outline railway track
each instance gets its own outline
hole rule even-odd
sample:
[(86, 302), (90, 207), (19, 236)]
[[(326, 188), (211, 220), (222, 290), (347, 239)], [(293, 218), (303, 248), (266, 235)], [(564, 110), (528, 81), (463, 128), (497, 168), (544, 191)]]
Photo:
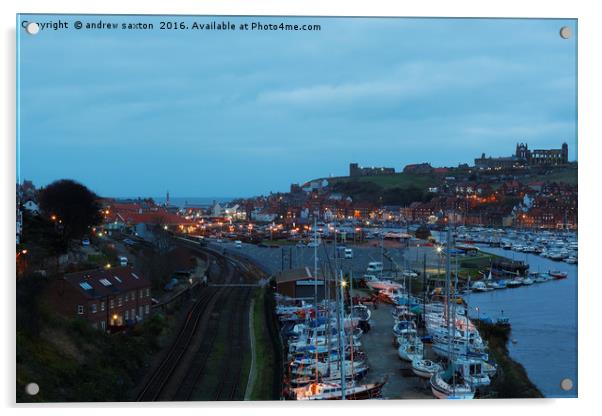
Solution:
[(212, 297), (220, 289), (214, 288), (207, 288), (200, 296), (188, 314), (185, 321), (176, 338), (163, 360), (153, 373), (136, 398), (137, 401), (154, 401), (158, 399), (189, 345), (198, 327), (200, 321)]
[[(217, 285), (204, 288), (188, 314), (172, 345), (136, 397), (136, 401), (174, 400), (181, 401), (194, 400), (201, 384), (209, 382), (206, 377), (209, 367), (214, 367), (215, 345), (217, 339), (224, 331), (220, 332), (220, 326), (226, 325), (225, 350), (220, 361), (224, 366), (218, 373), (218, 382), (203, 394), (217, 400), (231, 400), (242, 399), (245, 391), (240, 389), (245, 354), (249, 353), (248, 312), (248, 302), (254, 290), (253, 285), (243, 285), (239, 286), (233, 283), (254, 281), (256, 277), (242, 261), (224, 256), (220, 253), (195, 246), (195, 252), (208, 260), (214, 260), (220, 271), (214, 280)], [(237, 275), (239, 282), (232, 282)], [(189, 241), (185, 244), (193, 249)], [(193, 345), (196, 351), (191, 350)]]
[(182, 381), (174, 398), (177, 401), (187, 401), (192, 400), (195, 389), (205, 374), (209, 363), (209, 359), (213, 350), (214, 345), (218, 335), (219, 325), (220, 318), (225, 307), (223, 300), (226, 295), (230, 292), (229, 289), (223, 288), (218, 296), (215, 306), (208, 318), (208, 321), (204, 331), (202, 341), (190, 365), (190, 369)]
[(236, 289), (237, 294), (233, 298), (233, 308), (234, 316), (229, 320), (227, 335), (227, 344), (226, 357), (229, 357), (229, 362), (225, 369), (222, 373), (219, 381), (215, 388), (213, 400), (218, 401), (229, 401), (241, 398), (236, 396), (240, 389), (239, 389), (244, 362), (244, 354), (249, 351), (248, 322), (248, 302), (253, 289), (247, 287)]

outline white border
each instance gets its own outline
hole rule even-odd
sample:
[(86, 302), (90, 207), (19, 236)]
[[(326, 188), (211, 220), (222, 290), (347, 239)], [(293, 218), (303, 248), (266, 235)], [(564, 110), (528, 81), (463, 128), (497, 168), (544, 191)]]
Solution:
[[(494, 2), (460, 0), (448, 1), (390, 2), (372, 0), (361, 2), (348, 0), (260, 1), (127, 0), (114, 0), (79, 2), (64, 0), (47, 1), (39, 0), (4, 0), (1, 5), (3, 59), (1, 65), (4, 96), (1, 101), (4, 132), (2, 182), (2, 225), (0, 234), (2, 238), (3, 291), (2, 314), (4, 321), (2, 336), (2, 404), (11, 408), (10, 413), (20, 409), (28, 413), (61, 414), (125, 414), (144, 406), (143, 412), (153, 415), (164, 415), (167, 409), (173, 409), (180, 414), (197, 414), (201, 412), (228, 412), (279, 415), (344, 412), (350, 414), (405, 412), (435, 413), (462, 412), (480, 412), (488, 416), (526, 411), (550, 415), (587, 413), (597, 407), (596, 398), (601, 376), (599, 353), (601, 327), (596, 319), (602, 312), (595, 307), (602, 277), (594, 268), (595, 255), (600, 244), (599, 209), (599, 161), (601, 133), (600, 128), (600, 76), (602, 69), (600, 58), (602, 35), (601, 16), (589, 2), (508, 0)], [(579, 150), (580, 177), (579, 220), (580, 224), (579, 307), (579, 399), (480, 401), (457, 403), (402, 401), (355, 403), (300, 404), (295, 403), (183, 404), (140, 405), (136, 404), (95, 405), (91, 406), (79, 405), (15, 406), (14, 365), (14, 265), (13, 261), (15, 157), (15, 17), (16, 12), (29, 13), (89, 13), (206, 14), (378, 16), (507, 17), (538, 17), (579, 18)]]

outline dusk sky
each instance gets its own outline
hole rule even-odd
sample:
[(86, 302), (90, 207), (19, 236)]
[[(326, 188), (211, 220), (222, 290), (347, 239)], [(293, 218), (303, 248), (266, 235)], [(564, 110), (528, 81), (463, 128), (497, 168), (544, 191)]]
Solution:
[[(495, 156), (511, 156), (517, 142), (527, 142), (530, 148), (559, 148), (563, 141), (569, 143), (569, 160), (576, 160), (576, 20), (546, 20), (303, 18), (143, 17), (114, 16), (101, 18), (108, 22), (154, 22), (154, 31), (92, 30), (44, 30), (35, 36), (19, 31), (20, 131), (20, 178), (33, 180), (39, 187), (59, 178), (75, 178), (102, 196), (163, 196), (168, 189), (173, 197), (211, 197), (248, 196), (288, 190), (290, 183), (302, 183), (313, 178), (347, 175), (349, 162), (400, 169), (408, 163), (429, 162), (436, 167), (470, 163), (483, 152)], [(212, 21), (321, 24), (321, 32), (157, 30), (161, 20), (208, 23)], [(22, 20), (36, 21), (99, 22), (99, 16), (21, 16)], [(568, 41), (558, 36), (561, 26), (569, 26), (574, 34)]]

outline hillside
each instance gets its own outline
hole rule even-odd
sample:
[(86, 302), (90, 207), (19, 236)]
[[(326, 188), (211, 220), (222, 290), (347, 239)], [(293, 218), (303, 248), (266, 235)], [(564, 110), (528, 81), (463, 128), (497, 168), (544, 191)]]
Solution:
[(372, 176), (352, 177), (346, 177), (326, 178), (332, 184), (349, 182), (372, 183), (384, 189), (401, 188), (399, 189), (418, 188), (423, 190), (437, 183), (437, 176), (422, 174), (422, 175), (403, 173), (400, 172), (393, 175)]

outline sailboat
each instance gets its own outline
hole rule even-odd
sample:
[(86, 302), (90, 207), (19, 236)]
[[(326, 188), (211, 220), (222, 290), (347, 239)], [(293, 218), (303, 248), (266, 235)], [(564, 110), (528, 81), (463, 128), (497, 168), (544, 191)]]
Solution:
[(419, 377), (429, 379), (436, 373), (441, 370), (441, 366), (433, 361), (428, 359), (420, 358), (415, 358), (412, 362), (412, 369), (413, 373)]
[[(450, 281), (451, 268), (449, 250), (447, 250), (446, 273), (447, 299), (446, 305), (447, 319), (447, 336), (445, 337), (447, 342), (447, 356), (448, 366), (446, 370), (436, 372), (431, 376), (430, 381), (431, 391), (436, 398), (443, 399), (473, 399), (475, 392), (473, 387), (466, 382), (456, 367), (453, 347), (452, 342), (457, 343), (460, 339), (455, 335), (456, 329), (456, 320), (455, 303), (452, 304), (451, 315), (449, 312), (449, 298), (451, 282)], [(451, 235), (448, 227), (447, 242), (447, 247), (451, 247)], [(457, 279), (458, 273), (456, 273), (454, 292), (457, 286)], [(453, 322), (453, 330), (451, 325)]]
[(400, 337), (402, 340), (398, 348), (398, 355), (400, 359), (411, 362), (416, 359), (422, 357), (424, 352), (424, 346), (422, 342), (417, 335), (407, 337)]
[(430, 379), (430, 384), (433, 395), (439, 399), (473, 399), (475, 393), (473, 388), (463, 379), (461, 374), (456, 369), (455, 365), (451, 363), (447, 370), (436, 372)]
[[(306, 385), (290, 389), (290, 397), (297, 400), (347, 400), (368, 399), (381, 397), (381, 390), (386, 381), (364, 384), (355, 384), (355, 378), (364, 374), (368, 369), (364, 362), (355, 363), (353, 354), (354, 349), (352, 346), (350, 360), (346, 360), (346, 354), (339, 354), (338, 359), (330, 356), (327, 363), (320, 363), (316, 361), (314, 366), (316, 377), (314, 381)], [(337, 337), (332, 340), (329, 336), (327, 340), (328, 345), (334, 345), (341, 351), (347, 351), (347, 336), (349, 336), (349, 344), (354, 347), (357, 340), (352, 327), (347, 334), (344, 323), (347, 319), (345, 311), (345, 296), (344, 289), (345, 283), (342, 277), (342, 271), (337, 271), (336, 257), (334, 274), (337, 285), (340, 290), (335, 291), (336, 299), (336, 319), (333, 323), (336, 328)], [(331, 313), (331, 307), (327, 307), (327, 314)], [(314, 268), (317, 270), (317, 260)], [(309, 374), (302, 374), (309, 378)]]
[(372, 399), (382, 397), (382, 388), (387, 381), (358, 385), (351, 383), (346, 383), (344, 390), (342, 384), (338, 382), (315, 382), (306, 386), (292, 389), (292, 398), (299, 400), (343, 400), (341, 399), (356, 400)]

